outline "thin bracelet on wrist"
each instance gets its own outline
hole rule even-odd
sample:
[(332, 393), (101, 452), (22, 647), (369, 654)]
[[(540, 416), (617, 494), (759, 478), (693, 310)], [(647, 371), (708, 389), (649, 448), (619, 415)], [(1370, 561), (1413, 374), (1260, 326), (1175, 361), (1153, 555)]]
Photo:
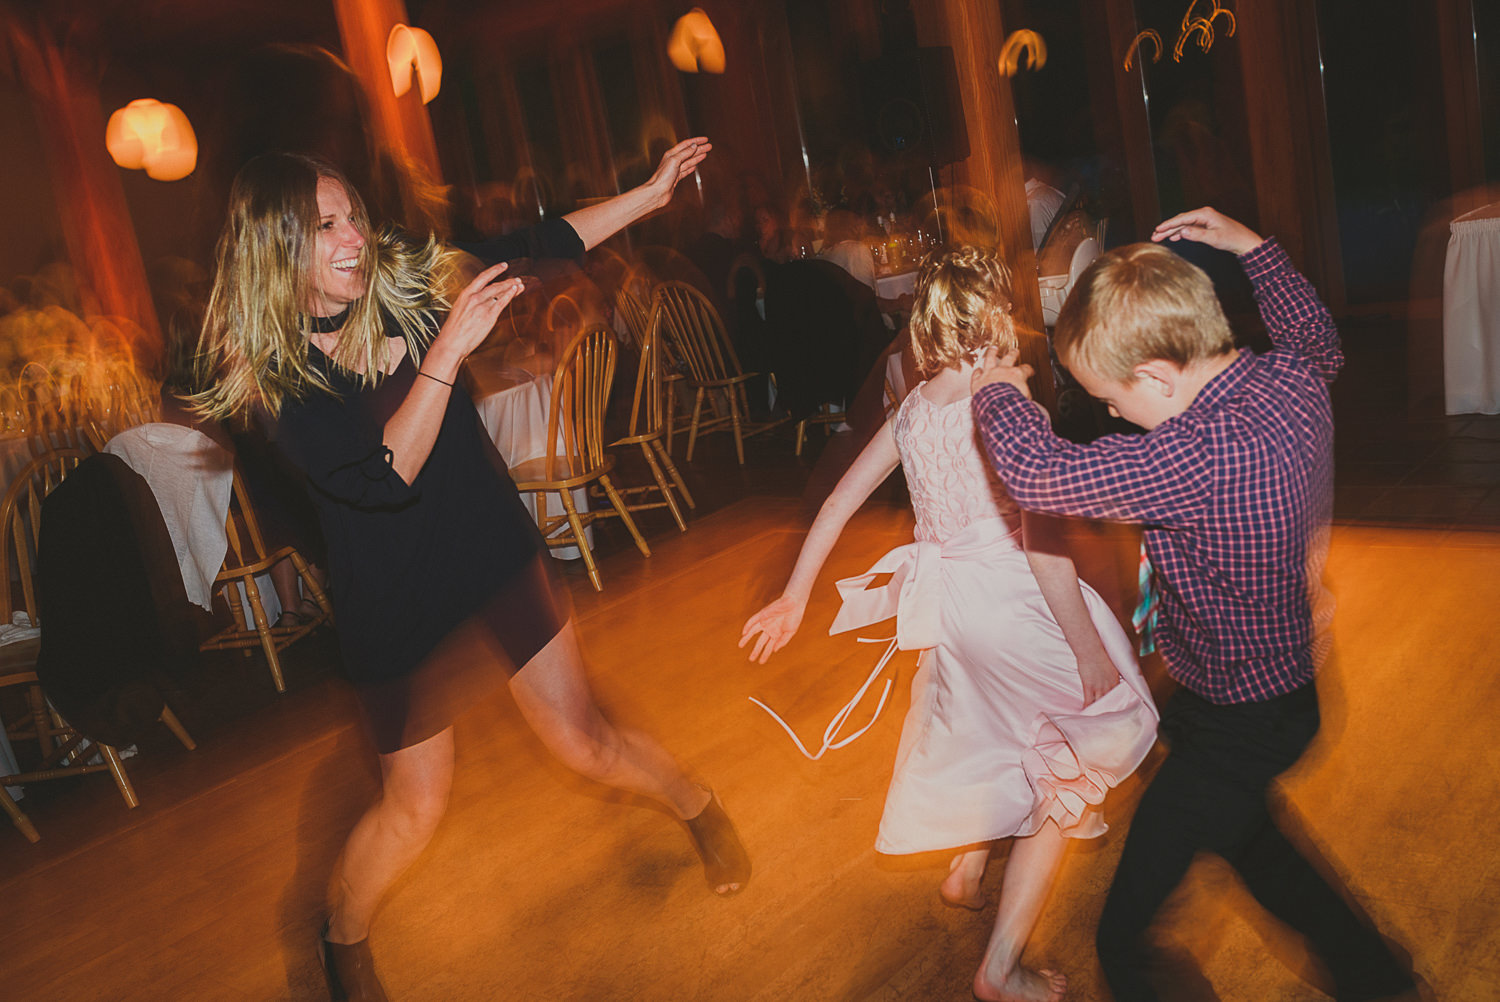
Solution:
[(454, 383), (442, 380), (420, 369), (419, 368), (417, 373), (419, 376), (423, 376), (450, 388), (453, 388)]

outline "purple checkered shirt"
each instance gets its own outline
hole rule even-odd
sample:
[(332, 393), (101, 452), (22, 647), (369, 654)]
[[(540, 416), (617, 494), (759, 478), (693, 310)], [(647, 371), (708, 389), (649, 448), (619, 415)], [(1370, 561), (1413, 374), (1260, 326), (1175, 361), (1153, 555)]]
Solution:
[(1319, 587), (1331, 511), (1332, 421), (1328, 386), (1342, 365), (1337, 329), (1317, 294), (1273, 239), (1240, 257), (1275, 348), (1260, 357), (1245, 349), (1229, 367), (1205, 385), (1188, 409), (1144, 435), (1111, 435), (1081, 446), (1054, 436), (1045, 412), (1008, 384), (991, 384), (974, 395), (973, 406), (982, 441), (1014, 500), (1025, 508), (1065, 515), (1141, 524), (1162, 596), (1155, 637), (1172, 676), (1205, 699), (1220, 704), (1261, 701), (1296, 689), (1314, 678), (1312, 587)]

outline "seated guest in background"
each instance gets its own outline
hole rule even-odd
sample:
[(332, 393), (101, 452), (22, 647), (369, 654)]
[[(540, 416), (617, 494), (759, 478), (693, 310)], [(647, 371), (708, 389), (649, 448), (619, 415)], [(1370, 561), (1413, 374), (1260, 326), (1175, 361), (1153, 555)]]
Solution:
[(856, 279), (874, 290), (876, 286), (876, 271), (874, 258), (866, 239), (866, 225), (860, 217), (846, 209), (834, 209), (827, 214), (825, 222), (825, 243), (819, 257), (838, 265)]
[(1054, 173), (1048, 166), (1030, 157), (1023, 157), (1023, 166), (1026, 178), (1025, 188), (1030, 219), (1030, 226), (1034, 249), (1040, 249), (1052, 221), (1067, 200), (1066, 195), (1049, 181), (1056, 181)]
[(755, 236), (761, 256), (768, 261), (783, 263), (796, 256), (784, 213), (770, 204), (762, 204), (754, 209)]

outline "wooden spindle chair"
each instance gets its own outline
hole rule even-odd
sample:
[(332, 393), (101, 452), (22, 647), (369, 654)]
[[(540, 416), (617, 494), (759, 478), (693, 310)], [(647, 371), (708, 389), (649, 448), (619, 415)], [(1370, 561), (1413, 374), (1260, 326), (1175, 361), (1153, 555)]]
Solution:
[[(0, 646), (0, 688), (23, 687), (27, 710), (23, 716), (4, 725), (11, 743), (34, 742), (38, 747), (41, 762), (36, 768), (0, 777), (0, 806), (31, 843), (39, 840), (39, 833), (3, 787), (109, 771), (129, 809), (140, 803), (115, 747), (98, 742), (80, 751), (85, 737), (68, 724), (46, 699), (35, 670), (41, 639), (36, 638)], [(56, 449), (29, 463), (12, 482), (0, 505), (0, 609), (10, 621), (16, 612), (25, 612), (32, 627), (42, 627), (34, 579), (43, 500), (86, 456), (80, 449)], [(163, 705), (159, 718), (190, 751), (196, 745), (168, 706)], [(87, 763), (97, 752), (99, 763)]]
[[(743, 372), (721, 318), (708, 298), (687, 282), (667, 281), (658, 286), (653, 296), (653, 310), (660, 310), (660, 329), (674, 354), (686, 364), (687, 384), (695, 392), (686, 457), (691, 462), (698, 436), (714, 431), (730, 431), (733, 435), (739, 464), (744, 464), (743, 438), (766, 430), (780, 422), (751, 423), (745, 384), (759, 373)], [(713, 416), (704, 417), (705, 402)]]
[[(258, 646), (265, 656), (277, 693), (285, 693), (285, 683), (278, 652), (332, 620), (332, 608), (324, 592), (312, 575), (303, 556), (291, 545), (268, 551), (247, 492), (236, 468), (226, 527), (228, 545), (223, 566), (214, 582), (228, 606), (231, 624), (201, 643), (200, 650), (243, 649), (248, 653)], [(273, 625), (265, 611), (257, 578), (283, 559), (290, 559), (302, 585), (319, 610), (316, 615), (287, 626)], [(250, 615), (246, 617), (245, 604), (249, 605)], [(241, 588), (246, 601), (241, 603)]]
[[(663, 379), (664, 361), (661, 350), (660, 313), (656, 310), (647, 326), (645, 335), (639, 346), (640, 353), (627, 435), (610, 444), (609, 448), (623, 448), (635, 445), (639, 446), (655, 481), (654, 485), (619, 486), (618, 490), (630, 511), (668, 507), (681, 532), (686, 530), (686, 524), (674, 493), (680, 493), (682, 499), (691, 509), (697, 506), (664, 445), (667, 388)], [(660, 501), (631, 501), (636, 496), (649, 497), (653, 492), (660, 496)]]
[[(510, 471), (519, 491), (536, 494), (536, 516), (540, 529), (549, 546), (578, 546), (594, 589), (602, 591), (602, 584), (585, 532), (587, 526), (602, 517), (619, 517), (632, 535), (639, 551), (648, 558), (651, 552), (609, 476), (614, 466), (614, 458), (606, 453), (603, 424), (615, 367), (616, 344), (612, 330), (598, 323), (580, 332), (566, 348), (555, 370), (549, 408), (547, 455), (513, 466)], [(597, 484), (611, 507), (580, 512), (570, 491)], [(547, 512), (547, 498), (554, 493), (560, 500), (564, 511), (554, 517)]]

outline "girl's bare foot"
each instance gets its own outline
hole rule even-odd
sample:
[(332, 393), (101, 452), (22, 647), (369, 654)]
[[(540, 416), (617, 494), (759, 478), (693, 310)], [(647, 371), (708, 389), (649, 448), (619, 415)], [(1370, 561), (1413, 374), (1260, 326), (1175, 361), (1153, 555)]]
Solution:
[(984, 1002), (1060, 1002), (1066, 995), (1067, 980), (1064, 974), (1048, 970), (1032, 971), (1017, 964), (998, 985), (988, 982), (983, 967), (976, 976), (973, 987), (974, 996)]
[(954, 857), (950, 864), (950, 870), (939, 889), (943, 901), (950, 906), (977, 911), (982, 910), (986, 903), (982, 888), (983, 875), (988, 856), (988, 849), (962, 853)]

